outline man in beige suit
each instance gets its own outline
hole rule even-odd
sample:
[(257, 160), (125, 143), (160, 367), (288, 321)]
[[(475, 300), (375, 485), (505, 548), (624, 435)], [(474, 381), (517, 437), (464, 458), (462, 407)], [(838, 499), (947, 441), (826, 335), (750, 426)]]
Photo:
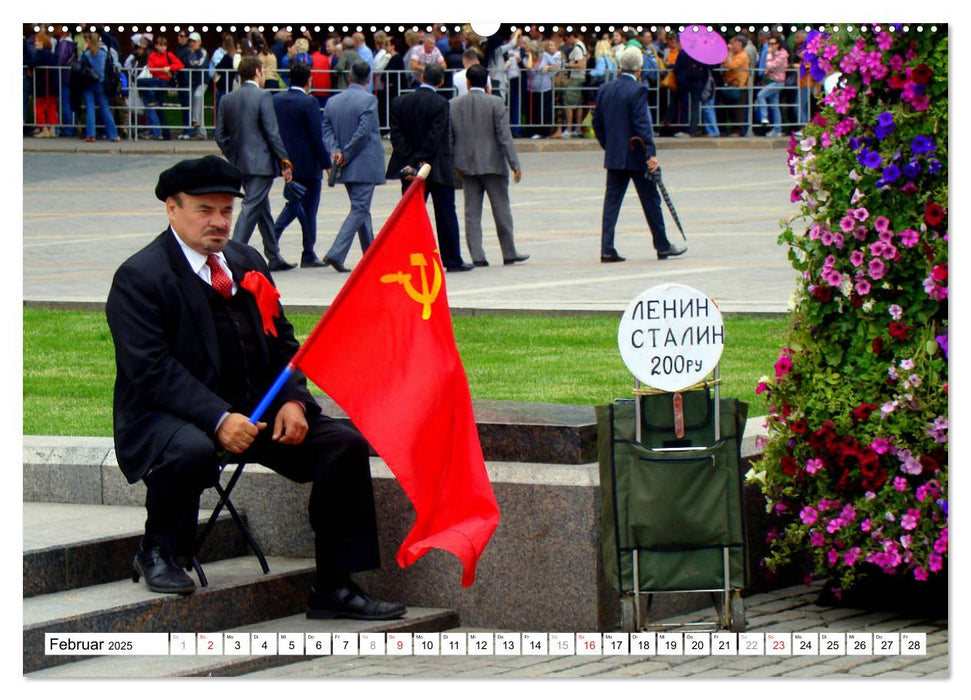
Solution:
[(450, 101), (450, 135), (454, 157), (454, 166), (463, 181), (465, 223), (467, 243), (474, 265), (481, 267), (488, 265), (482, 242), (482, 209), (484, 193), (488, 195), (505, 265), (526, 261), (529, 256), (517, 254), (513, 236), (513, 223), (508, 191), (509, 179), (508, 168), (512, 167), (514, 183), (520, 181), (522, 172), (511, 134), (507, 113), (501, 98), (486, 93), (487, 71), (480, 63), (469, 67), (466, 73), (469, 93)]

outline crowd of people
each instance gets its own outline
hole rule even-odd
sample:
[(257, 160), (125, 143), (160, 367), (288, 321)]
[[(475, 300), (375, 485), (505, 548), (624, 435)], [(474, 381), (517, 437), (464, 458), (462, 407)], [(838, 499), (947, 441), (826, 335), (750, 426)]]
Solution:
[(487, 91), (504, 99), (514, 137), (545, 138), (593, 137), (591, 109), (599, 86), (617, 77), (620, 52), (633, 45), (643, 54), (642, 80), (648, 88), (652, 121), (659, 136), (776, 135), (807, 122), (818, 87), (800, 67), (807, 32), (742, 31), (725, 35), (729, 54), (721, 65), (701, 65), (681, 49), (677, 30), (622, 28), (599, 32), (568, 28), (501, 29), (498, 34), (483, 38), (467, 27), (409, 28), (399, 32), (383, 31), (315, 34), (282, 28), (269, 35), (254, 28), (236, 33), (201, 33), (182, 28), (166, 35), (144, 31), (120, 39), (105, 27), (49, 25), (24, 33), (24, 132), (37, 137), (80, 136), (84, 138), (207, 139), (222, 97), (240, 84), (235, 71), (244, 56), (257, 56), (265, 72), (267, 90), (287, 90), (291, 66), (301, 62), (312, 70), (310, 92), (323, 108), (331, 97), (348, 87), (353, 64), (364, 61), (372, 70), (367, 90), (378, 99), (379, 127), (387, 135), (390, 105), (395, 96), (419, 87), (424, 66), (435, 63), (446, 71), (441, 90), (448, 96), (463, 93), (465, 70), (477, 63), (487, 68)]

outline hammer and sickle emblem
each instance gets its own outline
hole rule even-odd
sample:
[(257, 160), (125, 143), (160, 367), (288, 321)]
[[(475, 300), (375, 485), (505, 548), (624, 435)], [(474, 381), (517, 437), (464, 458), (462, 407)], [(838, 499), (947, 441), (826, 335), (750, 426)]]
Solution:
[(383, 283), (397, 283), (402, 285), (410, 298), (423, 306), (422, 319), (427, 321), (431, 315), (431, 306), (436, 300), (442, 285), (442, 269), (433, 257), (431, 263), (433, 270), (433, 277), (430, 289), (426, 269), (428, 263), (423, 253), (413, 253), (410, 257), (411, 266), (419, 268), (420, 273), (421, 291), (417, 290), (412, 283), (412, 275), (401, 271), (384, 275), (379, 279)]

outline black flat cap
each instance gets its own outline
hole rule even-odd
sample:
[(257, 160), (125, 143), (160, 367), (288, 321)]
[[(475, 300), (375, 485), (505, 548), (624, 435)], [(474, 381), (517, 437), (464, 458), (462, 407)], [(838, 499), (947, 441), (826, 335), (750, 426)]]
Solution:
[(169, 197), (181, 192), (194, 195), (222, 193), (242, 197), (241, 184), (241, 175), (238, 169), (226, 160), (214, 155), (196, 159), (183, 160), (161, 173), (155, 191), (156, 197), (163, 202)]

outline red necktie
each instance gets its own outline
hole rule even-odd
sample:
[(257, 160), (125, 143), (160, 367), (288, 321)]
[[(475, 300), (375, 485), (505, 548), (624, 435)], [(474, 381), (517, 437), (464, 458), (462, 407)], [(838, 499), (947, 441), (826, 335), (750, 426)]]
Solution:
[(232, 280), (225, 272), (220, 264), (218, 257), (214, 254), (210, 254), (206, 261), (211, 271), (211, 283), (213, 288), (224, 298), (228, 300), (232, 295)]

